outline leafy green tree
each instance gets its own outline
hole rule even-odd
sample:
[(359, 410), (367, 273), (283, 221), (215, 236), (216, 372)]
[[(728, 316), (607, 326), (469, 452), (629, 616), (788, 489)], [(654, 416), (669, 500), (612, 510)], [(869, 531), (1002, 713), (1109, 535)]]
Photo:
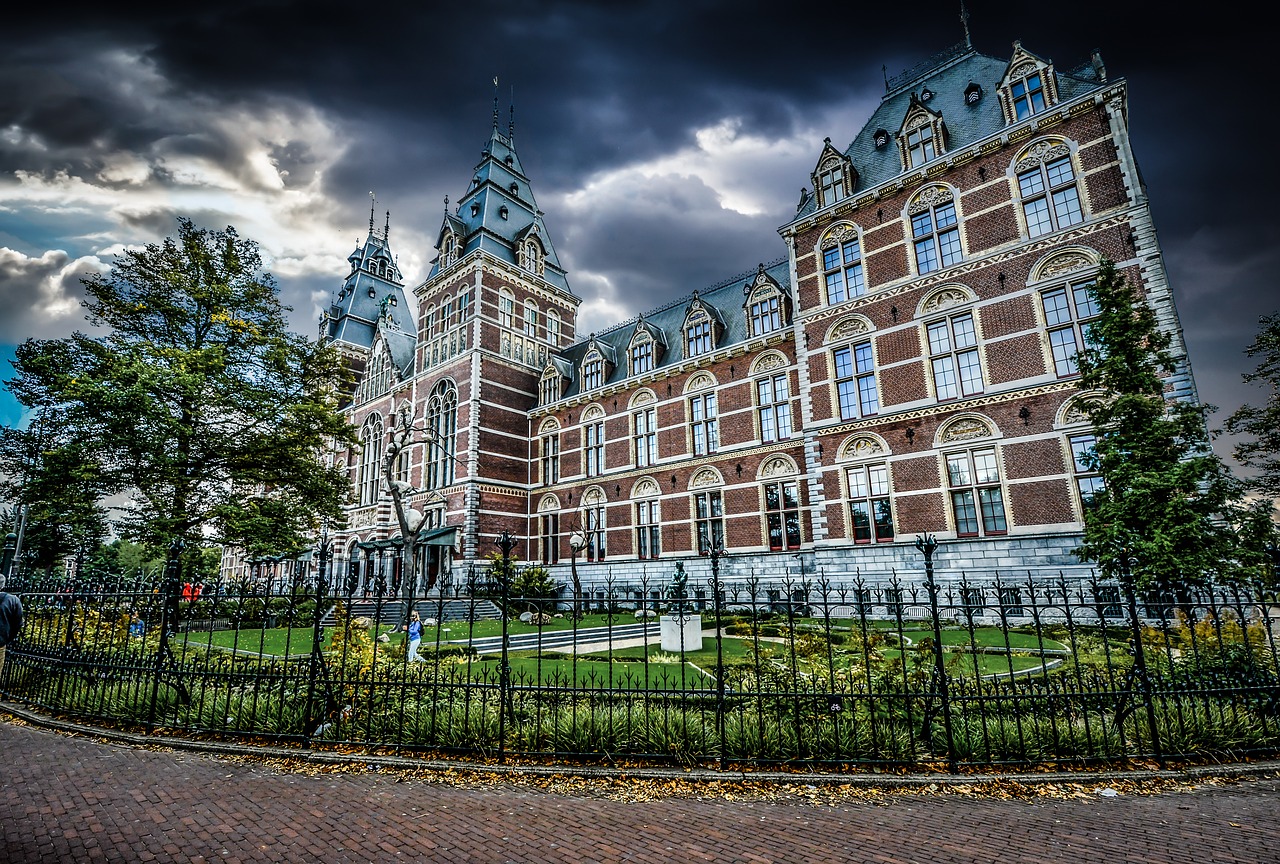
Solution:
[(344, 373), (336, 351), (289, 332), (273, 278), (263, 271), (259, 247), (230, 228), (213, 233), (181, 218), (177, 238), (122, 253), (109, 273), (85, 278), (87, 319), (110, 334), (28, 342), (18, 347), (10, 389), (25, 406), (57, 410), (64, 436), (77, 444), (82, 465), (93, 466), (104, 493), (132, 493), (121, 527), (122, 535), (156, 548), (181, 537), (189, 548), (212, 542), (234, 543), (254, 553), (296, 548), (323, 518), (339, 520), (349, 485), (342, 469), (325, 467), (320, 454), (334, 440), (353, 441), (352, 431), (337, 407), (337, 385)]
[(1247, 482), (1251, 488), (1272, 499), (1280, 498), (1280, 311), (1260, 319), (1262, 327), (1256, 339), (1246, 350), (1247, 356), (1261, 359), (1254, 372), (1245, 374), (1244, 381), (1265, 387), (1269, 390), (1263, 408), (1246, 404), (1233, 413), (1226, 421), (1227, 431), (1234, 435), (1247, 436), (1233, 448), (1236, 459), (1254, 472)]
[(1106, 486), (1094, 494), (1086, 511), (1083, 543), (1076, 553), (1083, 559), (1095, 561), (1106, 576), (1121, 576), (1124, 557), (1135, 561), (1132, 575), (1138, 589), (1185, 585), (1209, 577), (1236, 573), (1235, 537), (1226, 519), (1241, 490), (1211, 449), (1203, 405), (1165, 398), (1165, 376), (1175, 370), (1176, 362), (1170, 351), (1171, 336), (1159, 328), (1155, 314), (1140, 290), (1123, 278), (1109, 261), (1105, 261), (1091, 290), (1099, 315), (1090, 323), (1087, 344), (1078, 357), (1082, 388), (1101, 392), (1084, 407), (1094, 426), (1096, 443), (1089, 458)]

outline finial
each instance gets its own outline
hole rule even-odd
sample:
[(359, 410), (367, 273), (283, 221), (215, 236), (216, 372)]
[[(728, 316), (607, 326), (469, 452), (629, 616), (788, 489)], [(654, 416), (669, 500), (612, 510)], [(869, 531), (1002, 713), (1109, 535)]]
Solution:
[(374, 230), (374, 213), (376, 200), (373, 191), (369, 191), (371, 201), (371, 205), (369, 221), (369, 230), (371, 236)]
[(968, 23), (970, 17), (965, 4), (964, 0), (961, 0), (961, 8), (960, 17), (964, 30), (966, 48), (972, 48), (970, 33)]
[(386, 219), (384, 228), (384, 232), (383, 236), (384, 242), (387, 242), (389, 238), (389, 224), (390, 214), (389, 209), (386, 213)]
[(447, 217), (449, 210), (448, 212), (449, 199), (448, 195), (444, 195), (444, 212)]
[(512, 85), (510, 92), (509, 124), (508, 133), (508, 138), (513, 138), (515, 125), (514, 116), (514, 85)]
[(884, 81), (886, 92), (890, 89), (888, 80), (887, 75), (887, 66), (882, 63), (882, 74)]
[(499, 109), (498, 88), (499, 80), (497, 76), (494, 76), (493, 81), (494, 89), (493, 112), (493, 127), (495, 131), (498, 129), (499, 115)]

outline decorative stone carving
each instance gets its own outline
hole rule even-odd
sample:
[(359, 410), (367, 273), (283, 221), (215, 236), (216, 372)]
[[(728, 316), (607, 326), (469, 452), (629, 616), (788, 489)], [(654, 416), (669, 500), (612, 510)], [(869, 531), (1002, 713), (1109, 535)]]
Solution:
[(594, 506), (606, 503), (606, 496), (598, 487), (594, 487), (585, 492), (582, 498), (583, 503), (588, 506)]
[(885, 446), (878, 440), (866, 436), (854, 437), (846, 442), (841, 451), (840, 458), (849, 459), (860, 459), (867, 458), (885, 453)]
[(685, 389), (688, 392), (709, 388), (715, 386), (715, 381), (712, 376), (704, 372), (700, 372), (690, 377)]
[(660, 494), (660, 489), (655, 481), (649, 478), (642, 478), (633, 486), (632, 493), (632, 498), (655, 496)]
[(1094, 266), (1097, 262), (1084, 253), (1072, 251), (1059, 254), (1052, 257), (1042, 264), (1038, 271), (1037, 278), (1047, 279)]
[(921, 306), (921, 314), (928, 314), (969, 302), (973, 299), (965, 290), (958, 288), (943, 288), (936, 291), (925, 299)]
[(649, 404), (655, 402), (655, 397), (651, 390), (640, 390), (634, 397), (631, 402), (632, 407), (636, 407)]
[(1015, 166), (1015, 173), (1019, 173), (1037, 166), (1047, 161), (1069, 155), (1070, 151), (1068, 144), (1060, 139), (1047, 139), (1037, 142), (1025, 151), (1023, 158), (1018, 161)]
[(368, 508), (355, 512), (351, 515), (350, 522), (350, 527), (355, 528), (371, 527), (375, 522), (376, 512), (376, 508)]
[(992, 436), (991, 428), (981, 419), (970, 417), (963, 417), (957, 419), (948, 425), (941, 434), (941, 442), (946, 443), (958, 442), (983, 438)]
[(719, 474), (714, 469), (706, 468), (695, 474), (690, 483), (690, 488), (694, 489), (715, 486), (723, 486), (723, 481)]
[(843, 318), (831, 327), (827, 333), (826, 340), (829, 343), (853, 337), (870, 332), (872, 328), (870, 321), (863, 316), (854, 315)]
[(763, 478), (794, 475), (798, 473), (795, 465), (789, 458), (779, 456), (771, 459), (764, 463), (760, 471), (759, 476)]
[(840, 223), (831, 227), (824, 235), (820, 244), (821, 249), (826, 249), (840, 244), (852, 236), (856, 236), (856, 229), (852, 224), (846, 223)]
[(539, 504), (538, 512), (546, 512), (557, 511), (561, 509), (559, 499), (554, 495), (547, 495), (542, 498)]
[(751, 374), (761, 373), (786, 366), (787, 362), (785, 357), (779, 353), (771, 351), (760, 356), (753, 364), (751, 368)]
[(1026, 61), (1013, 69), (1009, 72), (1007, 77), (1010, 79), (1026, 77), (1036, 73), (1039, 69), (1038, 64), (1033, 61)]
[(584, 410), (581, 418), (583, 422), (598, 420), (604, 418), (604, 411), (599, 405), (592, 405)]
[(539, 431), (541, 433), (548, 433), (558, 431), (560, 427), (559, 421), (554, 418), (549, 418), (541, 424)]
[(948, 187), (937, 185), (932, 185), (921, 189), (913, 198), (908, 207), (908, 213), (913, 216), (934, 206), (952, 201), (954, 197), (952, 190)]

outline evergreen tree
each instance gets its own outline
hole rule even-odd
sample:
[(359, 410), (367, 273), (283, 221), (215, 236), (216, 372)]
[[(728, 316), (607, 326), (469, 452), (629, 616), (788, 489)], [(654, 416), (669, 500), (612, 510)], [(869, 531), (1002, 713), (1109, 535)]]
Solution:
[(1262, 327), (1255, 341), (1245, 350), (1248, 357), (1261, 359), (1254, 372), (1245, 374), (1244, 381), (1269, 388), (1264, 407), (1242, 406), (1227, 419), (1226, 426), (1228, 433), (1249, 437), (1235, 446), (1234, 455), (1239, 462), (1254, 472), (1247, 482), (1253, 490), (1271, 499), (1280, 498), (1280, 311), (1260, 319)]
[(1171, 336), (1161, 330), (1143, 294), (1116, 271), (1112, 262), (1105, 261), (1091, 290), (1099, 316), (1090, 322), (1086, 345), (1078, 357), (1082, 388), (1100, 392), (1084, 406), (1095, 430), (1096, 443), (1089, 458), (1106, 485), (1094, 494), (1086, 511), (1083, 543), (1077, 555), (1096, 562), (1105, 576), (1121, 576), (1124, 557), (1134, 561), (1132, 574), (1139, 589), (1178, 586), (1237, 573), (1234, 535), (1226, 521), (1240, 488), (1211, 449), (1203, 405), (1165, 398), (1166, 375), (1175, 371), (1176, 362), (1170, 352)]
[(259, 553), (296, 548), (322, 518), (339, 519), (348, 486), (344, 471), (322, 465), (321, 452), (332, 439), (352, 440), (352, 431), (338, 410), (335, 387), (342, 369), (336, 352), (288, 331), (273, 278), (263, 271), (258, 247), (231, 228), (213, 233), (181, 219), (177, 238), (122, 253), (109, 273), (85, 278), (87, 319), (110, 334), (23, 343), (16, 352), (17, 377), (6, 384), (23, 405), (57, 412), (60, 439), (77, 447), (73, 467), (48, 466), (51, 478), (73, 479), (76, 470), (93, 472), (98, 494), (131, 493), (121, 533), (156, 548), (181, 537), (191, 548), (210, 541), (233, 543)]

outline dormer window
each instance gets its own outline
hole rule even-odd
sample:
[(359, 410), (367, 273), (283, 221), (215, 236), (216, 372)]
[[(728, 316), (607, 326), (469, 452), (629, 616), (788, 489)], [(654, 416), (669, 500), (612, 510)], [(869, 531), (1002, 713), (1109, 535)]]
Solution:
[(877, 129), (873, 136), (873, 142), (876, 149), (880, 149), (888, 145), (890, 138), (889, 133), (883, 129)]
[(971, 106), (976, 105), (981, 99), (984, 94), (983, 87), (971, 81), (964, 92), (964, 101), (967, 106)]
[(544, 372), (540, 382), (540, 402), (544, 405), (557, 401), (562, 395), (562, 378), (555, 366), (548, 366)]
[(543, 250), (538, 240), (531, 236), (519, 244), (518, 252), (518, 264), (524, 270), (542, 275), (545, 271)]
[(817, 194), (819, 206), (826, 207), (834, 204), (852, 194), (853, 185), (856, 180), (856, 174), (847, 158), (832, 146), (829, 137), (824, 142), (824, 148), (812, 177)]
[(932, 126), (925, 125), (908, 133), (906, 142), (908, 158), (907, 167), (915, 167), (933, 159), (937, 155)]
[(602, 387), (604, 382), (604, 360), (602, 355), (597, 351), (592, 350), (584, 359), (581, 370), (582, 378), (582, 390), (585, 391)]
[(509, 191), (512, 196), (518, 196), (519, 188), (517, 183), (513, 182), (509, 187)]
[(509, 219), (509, 208), (505, 205), (499, 206), (499, 216), (504, 220)]
[(651, 336), (646, 332), (640, 330), (633, 339), (629, 351), (629, 358), (632, 375), (638, 375), (651, 371), (654, 366), (654, 342)]
[(453, 264), (457, 259), (458, 255), (457, 238), (450, 232), (446, 232), (441, 243), (441, 260), (440, 265), (442, 269)]
[(820, 198), (824, 206), (835, 203), (845, 197), (845, 187), (843, 165), (836, 164), (820, 174), (819, 190)]
[(780, 330), (785, 324), (788, 316), (787, 297), (778, 283), (765, 272), (761, 265), (753, 282), (744, 289), (746, 296), (745, 304), (750, 336), (760, 336)]
[(945, 152), (944, 127), (941, 115), (927, 108), (914, 93), (911, 98), (911, 102), (898, 133), (898, 141), (903, 170), (909, 170), (923, 165)]
[(712, 322), (710, 316), (704, 311), (700, 310), (688, 319), (685, 330), (686, 338), (686, 356), (691, 357), (710, 352), (714, 348)]
[(477, 202), (473, 202), (470, 207), (470, 213), (472, 217), (478, 217), (480, 210), (480, 204)]
[(935, 94), (934, 94), (932, 90), (926, 88), (921, 91), (920, 98), (921, 102), (927, 102), (931, 100)]
[(1022, 120), (1034, 113), (1042, 112), (1046, 106), (1041, 74), (1038, 71), (1023, 78), (1011, 82), (1010, 90), (1016, 120)]

